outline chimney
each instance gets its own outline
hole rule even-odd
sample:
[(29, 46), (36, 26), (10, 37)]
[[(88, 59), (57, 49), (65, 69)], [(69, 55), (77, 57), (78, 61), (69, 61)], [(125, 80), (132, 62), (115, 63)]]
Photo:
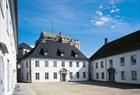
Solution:
[(108, 42), (108, 39), (106, 37), (105, 40), (105, 46)]

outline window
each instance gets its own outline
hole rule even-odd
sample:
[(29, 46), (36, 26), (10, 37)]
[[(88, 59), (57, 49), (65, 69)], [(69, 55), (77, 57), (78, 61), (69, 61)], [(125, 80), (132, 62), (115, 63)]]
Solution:
[(39, 73), (35, 73), (35, 77), (37, 81), (38, 79), (39, 81), (40, 77)]
[(121, 71), (121, 79), (124, 80), (125, 80), (125, 71)]
[(109, 61), (109, 67), (113, 67), (113, 60), (111, 58)]
[(79, 78), (79, 72), (77, 72), (76, 75), (77, 78)]
[(28, 73), (26, 73), (26, 76), (28, 82)]
[(137, 72), (135, 71), (131, 71), (132, 76), (132, 80), (137, 80)]
[(79, 53), (75, 50), (76, 51), (72, 50), (71, 52), (71, 56), (76, 57), (80, 56), (79, 55)]
[(96, 79), (99, 79), (99, 75), (100, 74), (96, 73)]
[(101, 68), (104, 68), (104, 65), (102, 60), (101, 63)]
[(48, 51), (43, 49), (42, 47), (40, 50), (40, 53), (38, 54), (45, 56), (49, 55), (48, 54)]
[(28, 53), (26, 49), (25, 52), (26, 55)]
[(28, 61), (26, 61), (26, 68), (28, 68)]
[(96, 69), (98, 69), (98, 63), (96, 63)]
[(76, 62), (76, 67), (79, 67), (79, 62)]
[(48, 61), (45, 61), (45, 67), (48, 67)]
[(62, 61), (62, 67), (65, 67), (65, 61)]
[(60, 56), (64, 56), (64, 52), (63, 49), (57, 49), (57, 55)]
[(49, 73), (47, 71), (45, 74), (45, 79), (49, 79)]
[(83, 78), (86, 78), (86, 72), (83, 72)]
[(39, 67), (39, 61), (35, 61), (35, 67)]
[(70, 73), (70, 79), (74, 78), (73, 77), (73, 73), (71, 71)]
[(123, 57), (122, 57), (121, 56), (120, 61), (121, 66), (122, 66), (126, 65), (124, 64), (125, 62), (125, 58)]
[(10, 79), (10, 61), (11, 60), (7, 59), (7, 82), (8, 92), (10, 88), (10, 83), (8, 82), (12, 81)]
[(83, 67), (86, 67), (86, 63), (84, 61), (83, 63)]
[(136, 55), (132, 55), (131, 58), (131, 64), (134, 65), (136, 64)]
[(47, 56), (48, 55), (48, 51), (44, 51), (44, 55)]
[(54, 67), (57, 67), (57, 61), (54, 61), (53, 64)]
[(72, 62), (69, 62), (69, 67), (72, 67)]
[(0, 0), (0, 9), (3, 17), (4, 19), (3, 7), (4, 3), (3, 5), (3, 0)]
[(58, 73), (54, 72), (54, 79), (57, 79), (57, 74)]
[(104, 72), (102, 72), (101, 75), (102, 79), (104, 79)]

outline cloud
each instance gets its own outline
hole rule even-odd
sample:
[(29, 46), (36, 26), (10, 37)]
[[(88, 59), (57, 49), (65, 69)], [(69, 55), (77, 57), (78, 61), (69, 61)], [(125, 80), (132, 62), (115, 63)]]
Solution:
[[(100, 4), (99, 5), (96, 11), (96, 15), (93, 16), (95, 17), (92, 17), (90, 21), (92, 25), (96, 26), (97, 27), (110, 27), (108, 28), (113, 29), (115, 28), (119, 26), (117, 25), (122, 25), (122, 22), (123, 23), (126, 23), (124, 22), (123, 21), (124, 18), (119, 15), (120, 9), (116, 4), (122, 1), (120, 0), (109, 0), (109, 1), (108, 3), (104, 3)], [(125, 24), (123, 24), (124, 26)]]
[(97, 15), (102, 16), (103, 15), (102, 11), (97, 10), (96, 13)]
[(117, 8), (118, 9), (111, 9), (110, 12), (111, 13), (119, 12), (121, 10)]

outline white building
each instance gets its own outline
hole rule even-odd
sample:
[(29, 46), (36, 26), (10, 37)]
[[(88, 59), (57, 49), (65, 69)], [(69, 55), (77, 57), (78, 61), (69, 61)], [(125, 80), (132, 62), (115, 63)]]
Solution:
[(17, 0), (0, 0), (0, 95), (11, 95), (13, 92), (16, 85), (16, 60), (17, 38)]
[(122, 83), (139, 84), (140, 84), (140, 30), (133, 33), (118, 39), (108, 43), (107, 44), (107, 40), (105, 40), (105, 44), (94, 54), (91, 56), (90, 61), (90, 77), (92, 80), (105, 81), (117, 82)]
[(84, 81), (88, 80), (88, 66), (89, 68), (88, 60), (76, 47), (69, 44), (51, 40), (42, 40), (29, 52), (23, 56), (20, 60), (21, 66), (20, 72), (21, 77), (21, 81), (26, 82), (52, 82), (69, 81)]

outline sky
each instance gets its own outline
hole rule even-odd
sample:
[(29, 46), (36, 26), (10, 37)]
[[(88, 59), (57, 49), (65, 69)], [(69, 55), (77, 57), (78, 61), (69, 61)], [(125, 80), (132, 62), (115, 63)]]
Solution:
[(39, 37), (41, 32), (43, 31), (57, 33), (57, 35), (60, 31), (63, 35), (69, 36), (80, 41), (80, 50), (88, 57), (89, 57), (97, 51), (104, 43), (104, 39), (108, 37), (108, 42), (112, 41), (140, 29), (140, 0), (19, 0), (18, 3), (18, 21), (19, 43), (25, 42), (26, 43), (31, 46), (34, 46), (35, 42)]

